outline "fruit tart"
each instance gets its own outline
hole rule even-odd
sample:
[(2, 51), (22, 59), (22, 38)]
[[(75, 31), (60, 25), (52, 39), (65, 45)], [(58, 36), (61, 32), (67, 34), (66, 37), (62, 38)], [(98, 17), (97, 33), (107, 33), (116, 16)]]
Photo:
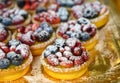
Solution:
[(53, 28), (56, 28), (60, 23), (60, 19), (58, 15), (57, 17), (57, 13), (55, 11), (51, 10), (47, 10), (44, 8), (39, 8), (35, 11), (37, 12), (33, 15), (32, 20), (32, 22), (35, 23), (40, 24), (40, 23), (45, 21), (51, 24)]
[(7, 8), (13, 8), (14, 6), (14, 2), (11, 0), (0, 0), (0, 9)]
[(24, 25), (24, 26), (30, 23), (31, 19), (31, 17), (26, 10), (24, 10), (16, 8), (11, 9), (3, 8), (5, 9), (1, 9), (0, 12), (1, 12), (0, 15), (0, 22), (6, 26), (9, 27), (7, 28), (12, 30), (17, 28), (15, 27), (18, 25)]
[(20, 41), (16, 40), (11, 40), (7, 43), (9, 44), (7, 44), (0, 42), (0, 82), (5, 82), (15, 80), (23, 76), (28, 72), (30, 68), (30, 64), (31, 64), (33, 57), (32, 59), (32, 55), (29, 49), (29, 46), (25, 44), (22, 44)]
[(7, 27), (6, 27), (2, 24), (0, 22), (0, 42), (8, 43), (8, 42), (11, 38), (11, 31), (8, 30)]
[(17, 5), (18, 7), (26, 10), (32, 14), (36, 11), (34, 10), (40, 6), (41, 7), (42, 7), (46, 6), (48, 2), (48, 0), (17, 0)]
[(41, 62), (43, 67), (43, 71), (50, 76), (56, 79), (65, 80), (70, 80), (75, 79), (80, 77), (87, 72), (89, 63), (90, 63), (90, 59), (91, 59), (88, 53), (85, 48), (81, 45), (81, 43), (78, 39), (74, 38), (69, 38), (65, 40), (66, 39), (59, 38), (57, 39), (56, 39), (53, 45), (49, 45), (42, 54), (41, 58)]
[(82, 17), (80, 18), (76, 21), (77, 20), (71, 20), (66, 23), (62, 23), (59, 27), (56, 34), (57, 34), (57, 38), (62, 38), (66, 39), (71, 38), (76, 38), (80, 40), (80, 42), (81, 40), (84, 46), (85, 46), (87, 50), (92, 50), (94, 48), (98, 41), (98, 37), (96, 33), (97, 31), (96, 30), (96, 26), (89, 21), (88, 19)]
[(54, 0), (54, 3), (63, 7), (65, 7), (69, 10), (71, 10), (72, 7), (76, 5), (79, 5), (83, 4), (85, 0)]
[[(60, 18), (60, 21), (63, 22), (67, 22), (70, 16), (69, 11), (68, 12), (67, 8), (58, 6), (57, 4), (51, 4), (48, 8), (48, 10), (52, 10), (55, 11)], [(42, 10), (41, 8), (40, 10)]]
[(14, 39), (18, 39), (19, 40), (23, 43), (24, 43), (30, 46), (31, 51), (33, 55), (33, 56), (38, 55), (40, 55), (46, 46), (52, 43), (55, 39), (56, 38), (55, 33), (52, 28), (47, 22), (42, 22), (44, 23), (39, 24), (41, 25), (37, 24), (31, 24), (27, 26), (23, 27), (24, 26), (19, 26), (17, 31), (15, 33), (14, 31), (13, 37)]
[(98, 1), (93, 2), (89, 3), (91, 2), (87, 3), (85, 3), (85, 4), (81, 6), (79, 5), (73, 6), (72, 10), (73, 14), (73, 17), (78, 19), (78, 18), (82, 16), (83, 17), (90, 19), (92, 23), (93, 23), (98, 27), (96, 28), (101, 28), (103, 26), (108, 22), (109, 18), (109, 11), (108, 7), (102, 4)]

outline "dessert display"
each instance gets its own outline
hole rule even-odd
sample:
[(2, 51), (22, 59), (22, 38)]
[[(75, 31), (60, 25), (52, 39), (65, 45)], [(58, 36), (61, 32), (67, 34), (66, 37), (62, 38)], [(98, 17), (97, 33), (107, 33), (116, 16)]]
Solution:
[(79, 5), (83, 4), (84, 0), (54, 0), (54, 2), (58, 5), (63, 6), (61, 7), (65, 7), (69, 10), (71, 10), (71, 8), (75, 5)]
[(35, 11), (37, 12), (34, 14), (32, 18), (32, 22), (35, 23), (40, 24), (40, 23), (45, 21), (49, 23), (54, 27), (52, 28), (56, 28), (60, 23), (60, 19), (59, 16), (57, 16), (56, 12), (52, 10), (46, 10), (43, 8), (39, 8)]
[(35, 24), (34, 22), (34, 24), (30, 24), (27, 26), (19, 26), (17, 31), (13, 33), (14, 38), (20, 40), (21, 42), (26, 44), (30, 46), (31, 51), (33, 55), (40, 55), (46, 46), (52, 43), (56, 37), (55, 34), (55, 33), (50, 25), (46, 22), (42, 22), (39, 26), (39, 24)]
[(74, 38), (69, 38), (66, 40), (59, 38), (60, 39), (56, 39), (53, 45), (49, 45), (44, 51), (42, 54), (41, 59), (42, 64), (43, 68), (43, 71), (46, 73), (50, 76), (56, 79), (66, 80), (70, 80), (75, 79), (80, 77), (85, 73), (86, 73), (88, 68), (90, 57), (88, 53), (85, 48), (81, 45), (81, 43), (78, 39)]
[(0, 22), (0, 42), (8, 43), (8, 42), (11, 38), (11, 31), (8, 30), (7, 27), (6, 27), (2, 24)]
[(10, 30), (16, 29), (16, 26), (19, 25), (24, 25), (24, 26), (30, 23), (31, 19), (31, 17), (29, 13), (25, 10), (21, 10), (17, 8), (10, 9), (4, 8), (5, 9), (1, 9), (0, 12), (0, 22), (4, 25), (8, 27), (8, 29), (12, 29)]
[(29, 71), (31, 62), (32, 62), (32, 55), (29, 49), (29, 46), (25, 44), (22, 44), (20, 41), (16, 40), (11, 40), (7, 43), (9, 44), (7, 44), (0, 42), (0, 79), (1, 77), (0, 82), (10, 81), (15, 80), (21, 77), (27, 73)]
[(0, 9), (7, 8), (13, 8), (14, 6), (14, 4), (12, 0), (0, 0)]
[(77, 5), (72, 7), (73, 17), (77, 19), (80, 17), (84, 17), (90, 19), (90, 21), (96, 25), (98, 27), (96, 28), (101, 28), (103, 26), (108, 22), (109, 18), (109, 11), (108, 7), (102, 4), (98, 1), (94, 1), (96, 2), (90, 2), (86, 3), (83, 5)]
[(17, 5), (18, 7), (26, 10), (33, 14), (34, 12), (39, 6), (42, 7), (46, 6), (48, 2), (48, 0), (17, 0)]
[(80, 40), (80, 42), (81, 40), (84, 46), (85, 46), (87, 50), (92, 50), (95, 46), (97, 43), (98, 39), (96, 34), (97, 30), (96, 32), (96, 26), (89, 21), (88, 19), (82, 17), (77, 20), (78, 21), (73, 20), (69, 21), (66, 23), (62, 23), (59, 27), (56, 34), (58, 38), (62, 38), (66, 39), (71, 38), (76, 38)]

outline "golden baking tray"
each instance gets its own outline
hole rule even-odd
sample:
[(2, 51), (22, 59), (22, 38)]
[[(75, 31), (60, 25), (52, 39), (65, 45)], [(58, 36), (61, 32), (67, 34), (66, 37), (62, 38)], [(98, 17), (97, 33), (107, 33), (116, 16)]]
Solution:
[[(109, 5), (108, 6), (110, 10), (110, 18), (108, 23), (102, 28), (98, 31), (99, 37), (99, 41), (95, 48), (97, 49), (91, 54), (94, 54), (96, 56), (94, 61), (90, 64), (88, 73), (83, 76), (80, 78), (70, 81), (60, 80), (56, 80), (46, 75), (43, 75), (43, 73), (40, 61), (39, 56), (35, 58), (33, 63), (32, 66), (32, 71), (30, 71), (27, 75), (23, 77), (18, 80), (9, 82), (4, 82), (7, 83), (120, 83), (119, 81), (120, 79), (120, 19), (120, 0), (98, 0), (101, 2), (107, 5)], [(87, 0), (90, 1), (95, 1), (93, 0)]]

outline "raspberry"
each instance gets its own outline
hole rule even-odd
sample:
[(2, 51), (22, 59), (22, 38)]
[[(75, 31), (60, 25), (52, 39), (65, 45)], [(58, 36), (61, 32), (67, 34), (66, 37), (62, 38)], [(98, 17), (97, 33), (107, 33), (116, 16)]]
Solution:
[(59, 65), (59, 62), (57, 58), (47, 58), (48, 65), (49, 64), (53, 66), (55, 66)]
[(69, 68), (73, 67), (73, 62), (69, 60), (65, 60), (67, 61), (60, 62), (60, 65), (63, 67)]

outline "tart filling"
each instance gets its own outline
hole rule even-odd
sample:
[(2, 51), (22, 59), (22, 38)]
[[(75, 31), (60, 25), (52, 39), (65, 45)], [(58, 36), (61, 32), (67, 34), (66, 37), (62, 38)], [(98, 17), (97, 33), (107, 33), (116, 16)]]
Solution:
[[(44, 10), (40, 11), (41, 9), (38, 9), (35, 15), (33, 15), (32, 22), (35, 23), (40, 23), (44, 21), (48, 22), (49, 23), (54, 27), (55, 27), (60, 23), (60, 19), (57, 15), (55, 11), (51, 10), (46, 11), (48, 10)], [(38, 11), (38, 10), (39, 10), (39, 11)]]
[(83, 5), (77, 5), (72, 8), (74, 18), (75, 17), (76, 18), (83, 17), (87, 18), (91, 20), (91, 22), (93, 22), (98, 28), (101, 27), (107, 23), (108, 19), (109, 15), (108, 17), (109, 13), (108, 7), (102, 4), (98, 1), (94, 1), (96, 2), (87, 3)]
[(22, 44), (20, 41), (16, 40), (11, 40), (7, 43), (9, 44), (5, 44), (1, 42), (0, 45), (0, 79), (1, 77), (0, 81), (8, 81), (17, 79), (21, 77), (25, 74), (26, 74), (29, 69), (29, 66), (32, 60), (32, 56), (29, 49), (29, 46), (25, 44)]
[(27, 11), (18, 9), (16, 8), (12, 9), (4, 9), (0, 10), (1, 14), (0, 12), (0, 22), (6, 26), (8, 26), (8, 28), (14, 26), (22, 24), (25, 25), (29, 23), (30, 21), (30, 16), (29, 16)]
[(70, 38), (66, 40), (62, 39), (56, 39), (54, 45), (49, 45), (43, 53), (42, 56), (42, 64), (45, 72), (52, 77), (57, 79), (70, 80), (77, 78), (83, 75), (87, 70), (88, 63), (89, 57), (89, 56), (86, 50), (81, 44), (81, 43), (78, 39), (74, 38)]
[[(41, 23), (40, 25), (36, 24), (31, 24), (27, 26), (26, 27), (26, 28), (22, 26), (19, 26), (18, 28), (18, 32), (17, 32), (14, 34), (15, 38), (19, 39), (21, 42), (26, 44), (30, 46), (31, 48), (31, 50), (34, 56), (35, 55), (36, 55), (37, 52), (38, 53), (39, 53), (38, 49), (39, 50), (40, 48), (42, 52), (42, 49), (48, 45), (49, 44), (53, 42), (55, 38), (55, 34), (52, 27), (46, 22)], [(36, 53), (34, 54), (33, 51), (34, 51)], [(40, 54), (38, 54), (37, 54), (38, 55)]]

